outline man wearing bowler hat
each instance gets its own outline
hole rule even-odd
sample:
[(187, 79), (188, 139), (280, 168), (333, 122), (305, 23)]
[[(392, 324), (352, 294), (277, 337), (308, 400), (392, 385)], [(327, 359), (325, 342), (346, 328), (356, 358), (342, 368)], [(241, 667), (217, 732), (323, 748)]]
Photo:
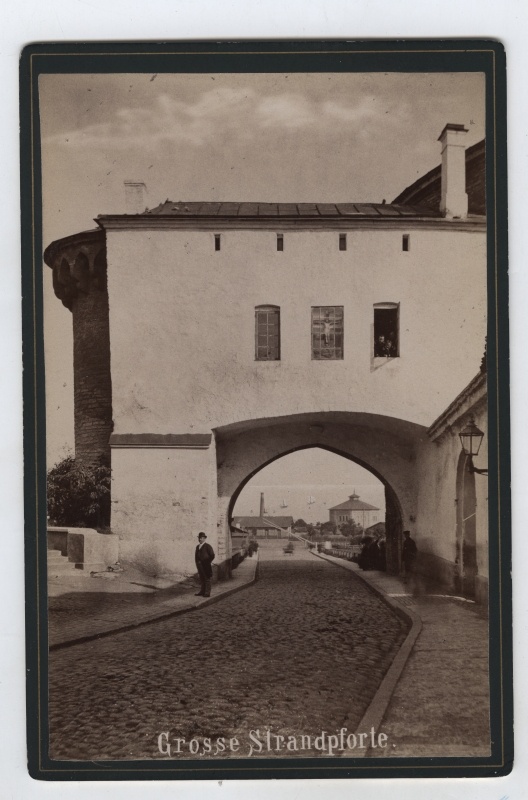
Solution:
[(207, 535), (203, 532), (199, 532), (198, 537), (199, 543), (196, 547), (195, 554), (195, 560), (200, 580), (201, 586), (201, 590), (195, 594), (199, 596), (209, 597), (211, 590), (212, 567), (211, 564), (215, 557), (214, 549), (206, 542)]

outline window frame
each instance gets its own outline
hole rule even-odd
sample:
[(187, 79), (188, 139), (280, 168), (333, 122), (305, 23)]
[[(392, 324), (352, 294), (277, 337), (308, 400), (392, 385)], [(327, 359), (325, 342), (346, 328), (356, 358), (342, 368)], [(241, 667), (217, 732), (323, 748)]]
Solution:
[[(340, 305), (333, 306), (311, 306), (310, 329), (311, 360), (318, 361), (340, 361), (344, 360), (344, 306)], [(325, 320), (334, 324), (333, 331), (329, 331), (330, 335), (333, 336), (333, 346), (326, 341), (324, 347), (322, 341), (322, 337), (328, 335), (320, 325), (318, 333), (313, 324), (319, 322), (324, 324)], [(315, 343), (315, 338), (318, 334), (320, 338), (319, 348)], [(335, 353), (326, 356), (322, 355), (324, 350)], [(336, 337), (340, 337), (341, 345), (336, 345)], [(319, 312), (319, 316), (316, 319), (315, 312)], [(340, 330), (337, 328), (340, 322)], [(338, 317), (336, 312), (340, 312)]]
[[(280, 306), (272, 304), (262, 304), (255, 307), (255, 361), (263, 362), (266, 361), (281, 361), (281, 341)], [(274, 326), (270, 325), (270, 313), (276, 320), (276, 334), (274, 331)], [(271, 346), (273, 355), (270, 357), (270, 338), (276, 337), (276, 349), (274, 343)], [(264, 348), (268, 349), (266, 357), (258, 352)], [(266, 343), (260, 343), (259, 340), (262, 336), (266, 336)], [(261, 320), (264, 314), (268, 315), (264, 321)]]
[[(400, 358), (401, 349), (400, 336), (400, 302), (381, 302), (373, 304), (373, 358), (387, 360), (389, 359)], [(380, 346), (377, 342), (380, 336), (386, 336), (386, 331), (392, 328), (395, 335), (395, 344), (394, 353), (389, 350), (385, 352), (380, 352)], [(395, 312), (395, 321), (389, 324), (386, 322), (381, 326), (383, 331), (379, 331), (380, 323), (376, 321), (376, 311), (390, 311)]]

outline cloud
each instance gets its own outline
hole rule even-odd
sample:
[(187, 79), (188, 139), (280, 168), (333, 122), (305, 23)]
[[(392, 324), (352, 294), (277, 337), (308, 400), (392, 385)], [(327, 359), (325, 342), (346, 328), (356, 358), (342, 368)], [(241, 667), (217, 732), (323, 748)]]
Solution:
[(300, 92), (281, 92), (263, 95), (248, 87), (218, 87), (199, 94), (193, 102), (187, 102), (169, 93), (158, 94), (147, 106), (123, 106), (114, 110), (109, 118), (46, 137), (43, 143), (71, 148), (111, 148), (115, 150), (134, 148), (151, 148), (164, 144), (185, 144), (199, 148), (219, 139), (229, 137), (236, 140), (257, 138), (264, 131), (272, 130), (286, 134), (307, 130), (332, 136), (368, 125), (373, 127), (378, 122), (389, 123), (391, 119), (401, 118), (401, 110), (394, 103), (390, 105), (370, 96), (359, 95), (356, 103), (312, 98)]
[(317, 104), (311, 103), (300, 94), (282, 94), (264, 98), (258, 104), (256, 110), (258, 123), (264, 127), (275, 127), (293, 131), (313, 125), (317, 118)]

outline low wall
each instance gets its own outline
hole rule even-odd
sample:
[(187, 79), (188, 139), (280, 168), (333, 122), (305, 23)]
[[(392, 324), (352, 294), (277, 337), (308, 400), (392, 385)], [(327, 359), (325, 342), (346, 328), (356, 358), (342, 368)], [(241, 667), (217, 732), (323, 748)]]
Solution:
[(60, 551), (62, 555), (67, 556), (69, 561), (75, 563), (77, 569), (91, 572), (104, 571), (119, 560), (119, 540), (117, 535), (99, 533), (93, 529), (69, 527), (48, 526), (47, 533), (47, 543), (48, 549), (55, 549)]

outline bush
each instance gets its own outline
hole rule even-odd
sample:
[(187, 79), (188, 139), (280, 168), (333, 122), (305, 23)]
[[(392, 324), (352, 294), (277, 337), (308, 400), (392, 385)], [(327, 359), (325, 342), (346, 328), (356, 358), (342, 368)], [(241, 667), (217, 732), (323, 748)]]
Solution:
[(103, 461), (95, 466), (86, 466), (76, 463), (74, 457), (68, 456), (48, 471), (47, 478), (47, 510), (50, 523), (75, 527), (93, 527), (100, 530), (108, 526), (110, 522), (110, 489), (111, 473), (109, 465)]

